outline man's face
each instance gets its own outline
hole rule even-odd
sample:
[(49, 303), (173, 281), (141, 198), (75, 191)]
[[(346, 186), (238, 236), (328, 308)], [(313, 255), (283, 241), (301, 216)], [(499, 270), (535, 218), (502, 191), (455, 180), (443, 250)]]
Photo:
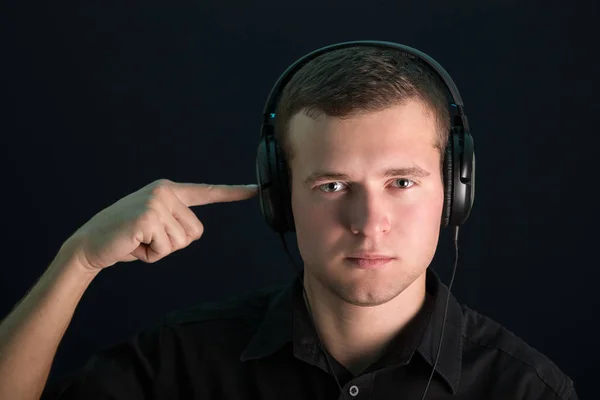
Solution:
[[(355, 305), (370, 306), (386, 303), (398, 295), (426, 270), (434, 256), (438, 242), (444, 195), (439, 166), (440, 154), (434, 147), (436, 132), (435, 119), (420, 102), (414, 100), (380, 112), (367, 114), (344, 120), (325, 116), (315, 120), (300, 112), (291, 119), (289, 137), (295, 156), (290, 165), (293, 174), (292, 201), (299, 250), (304, 262), (306, 278), (311, 286), (318, 286), (345, 301)], [(360, 269), (346, 259), (351, 253), (360, 251), (380, 253), (397, 258), (380, 269)], [(426, 171), (427, 177), (405, 174), (383, 177), (384, 170), (416, 167)], [(319, 172), (344, 174), (348, 177), (325, 178), (315, 181), (305, 181), (312, 175)]]

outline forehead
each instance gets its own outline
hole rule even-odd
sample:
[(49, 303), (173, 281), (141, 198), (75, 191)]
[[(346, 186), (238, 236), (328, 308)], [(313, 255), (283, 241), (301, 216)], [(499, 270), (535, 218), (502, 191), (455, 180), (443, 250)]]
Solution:
[(411, 100), (404, 104), (391, 107), (385, 110), (342, 119), (324, 115), (314, 119), (301, 112), (291, 118), (289, 128), (289, 145), (293, 148), (294, 157), (292, 164), (294, 173), (310, 174), (319, 169), (336, 169), (348, 174), (366, 174), (369, 170), (378, 171), (384, 166), (397, 168), (417, 165), (433, 174), (439, 163), (439, 151), (435, 148), (437, 128), (433, 114), (419, 101)]

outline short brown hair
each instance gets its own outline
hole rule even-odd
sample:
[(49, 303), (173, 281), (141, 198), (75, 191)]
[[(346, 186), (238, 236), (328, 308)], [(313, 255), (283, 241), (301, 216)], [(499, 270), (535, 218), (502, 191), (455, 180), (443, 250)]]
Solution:
[(347, 118), (370, 112), (382, 111), (392, 106), (400, 105), (411, 99), (417, 99), (423, 102), (434, 117), (438, 128), (437, 139), (433, 146), (440, 151), (440, 172), (442, 177), (445, 152), (450, 126), (450, 120), (448, 91), (442, 79), (423, 61), (398, 49), (385, 48), (369, 46), (352, 46), (327, 52), (313, 59), (299, 69), (285, 86), (277, 106), (275, 121), (275, 136), (286, 157), (289, 179), (292, 179), (290, 166), (294, 153), (287, 139), (290, 119), (300, 111), (304, 111), (308, 117), (316, 118), (324, 113), (330, 117)]

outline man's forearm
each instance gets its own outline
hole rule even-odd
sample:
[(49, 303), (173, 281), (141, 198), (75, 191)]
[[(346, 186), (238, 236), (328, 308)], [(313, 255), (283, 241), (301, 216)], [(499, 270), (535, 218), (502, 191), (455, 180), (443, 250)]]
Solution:
[(27, 295), (22, 300), (0, 323), (0, 399), (39, 399), (44, 388), (59, 344), (71, 320), (78, 303), (89, 285), (97, 274), (82, 268), (70, 254), (62, 249)]

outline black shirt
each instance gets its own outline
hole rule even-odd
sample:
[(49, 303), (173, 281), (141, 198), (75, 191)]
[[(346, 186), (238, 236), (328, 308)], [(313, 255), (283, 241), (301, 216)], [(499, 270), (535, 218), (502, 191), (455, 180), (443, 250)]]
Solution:
[[(82, 369), (46, 388), (42, 399), (112, 399), (199, 399), (248, 400), (343, 399), (318, 344), (303, 297), (301, 280), (299, 276), (285, 287), (242, 296), (218, 303), (206, 303), (196, 307), (167, 314), (161, 323), (139, 332), (127, 341), (99, 352), (92, 356)], [(442, 351), (427, 395), (428, 399), (542, 400), (576, 400), (577, 396), (571, 379), (546, 357), (494, 321), (460, 304), (450, 295)], [(438, 347), (447, 289), (430, 267), (426, 276), (427, 297), (423, 308), (390, 345), (382, 357), (356, 377), (330, 355), (330, 360), (347, 399), (421, 399), (431, 372)]]

